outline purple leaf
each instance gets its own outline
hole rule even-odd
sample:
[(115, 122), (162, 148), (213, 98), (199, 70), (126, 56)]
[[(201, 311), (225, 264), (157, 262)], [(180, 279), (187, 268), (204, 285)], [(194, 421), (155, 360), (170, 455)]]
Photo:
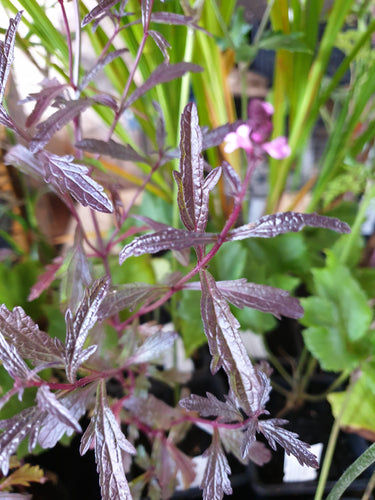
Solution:
[[(72, 417), (74, 422), (78, 422), (81, 417), (85, 414), (86, 410), (90, 403), (96, 388), (96, 384), (90, 384), (83, 388), (77, 389), (58, 398), (60, 403)], [(75, 427), (72, 427), (71, 423), (65, 424), (61, 419), (57, 419), (49, 412), (46, 417), (43, 419), (42, 426), (39, 432), (38, 439), (39, 444), (44, 448), (53, 448), (65, 433), (69, 436), (73, 434)]]
[(114, 141), (110, 139), (108, 142), (95, 139), (83, 139), (75, 144), (76, 147), (82, 150), (102, 155), (108, 155), (108, 156), (126, 161), (130, 161), (148, 163), (147, 158), (143, 156), (138, 153), (128, 144), (121, 144)]
[(30, 317), (28, 317), (21, 307), (15, 307), (12, 312), (8, 310), (4, 304), (0, 306), (0, 331), (13, 345), (17, 346), (17, 350), (23, 358), (31, 360), (34, 366), (37, 366), (52, 362), (58, 365), (63, 364), (63, 345), (57, 338), (53, 339), (46, 333), (40, 330)]
[(240, 326), (238, 322), (231, 312), (228, 304), (216, 285), (214, 278), (206, 271), (200, 272), (202, 292), (201, 313), (205, 332), (208, 339), (209, 348), (212, 356), (211, 370), (215, 373), (222, 366), (228, 377), (230, 386), (239, 404), (247, 415), (256, 415), (264, 411), (260, 399), (263, 390), (263, 381), (255, 367), (251, 363), (238, 331)]
[(304, 311), (297, 298), (291, 297), (287, 291), (269, 286), (250, 283), (244, 278), (236, 280), (217, 282), (217, 286), (225, 298), (227, 300), (238, 308), (249, 307), (265, 312), (271, 313), (279, 319), (283, 316), (297, 319), (303, 316)]
[(181, 410), (171, 407), (161, 400), (149, 393), (146, 398), (131, 396), (124, 400), (123, 405), (126, 410), (127, 410), (143, 423), (149, 427), (159, 429), (170, 430), (172, 422), (179, 419), (181, 416)]
[(332, 217), (322, 216), (315, 213), (311, 214), (306, 214), (294, 212), (286, 212), (284, 213), (278, 213), (262, 217), (255, 222), (237, 228), (229, 232), (227, 237), (227, 241), (239, 240), (251, 237), (271, 238), (283, 233), (300, 231), (306, 226), (330, 229), (336, 232), (345, 233), (350, 233), (350, 227), (344, 222)]
[(224, 494), (231, 495), (232, 493), (232, 487), (228, 476), (231, 472), (226, 456), (222, 449), (218, 431), (215, 429), (210, 447), (204, 452), (203, 456), (208, 457), (202, 481), (200, 488), (203, 489), (203, 500), (222, 500)]
[(64, 106), (54, 113), (46, 120), (37, 126), (37, 132), (30, 144), (30, 151), (33, 153), (40, 151), (51, 139), (55, 133), (61, 129), (94, 103), (93, 99), (87, 98), (82, 98), (82, 99), (70, 101), (64, 101)]
[(105, 193), (102, 186), (99, 184), (88, 175), (88, 169), (86, 166), (74, 163), (74, 158), (71, 156), (59, 156), (46, 152), (37, 157), (42, 160), (45, 174), (44, 175), (46, 182), (51, 183), (61, 194), (70, 193), (82, 206), (89, 206), (94, 209), (106, 213), (110, 213), (114, 210), (112, 204)]
[(16, 346), (12, 344), (8, 344), (3, 335), (0, 332), (0, 359), (5, 369), (13, 379), (28, 380), (33, 378), (37, 378), (23, 360), (17, 350)]
[[(261, 466), (270, 461), (272, 457), (271, 451), (266, 447), (264, 443), (258, 441), (252, 440), (249, 446), (247, 455), (243, 456), (240, 453), (245, 434), (242, 429), (236, 429), (220, 428), (219, 433), (222, 444), (227, 454), (232, 453), (237, 459), (237, 460), (245, 465), (251, 460), (258, 465)], [(255, 425), (256, 425), (258, 419), (254, 419)]]
[(241, 188), (241, 180), (238, 174), (228, 162), (224, 161), (222, 165), (223, 177), (224, 175), (226, 191), (229, 196), (235, 197), (239, 192)]
[(172, 464), (174, 464), (175, 468), (181, 472), (186, 488), (192, 483), (196, 475), (193, 463), (192, 458), (188, 456), (175, 446), (171, 441), (167, 439), (164, 442), (170, 455), (172, 459)]
[(141, 346), (137, 348), (130, 358), (126, 361), (128, 365), (133, 364), (137, 364), (146, 363), (158, 357), (162, 353), (166, 350), (170, 349), (177, 338), (177, 333), (171, 330), (169, 331), (163, 331), (161, 325), (158, 332), (147, 338)]
[(228, 123), (210, 130), (203, 128), (202, 131), (202, 146), (204, 150), (221, 145), (225, 137), (228, 133), (233, 132), (244, 122), (240, 120), (233, 123)]
[(185, 26), (199, 30), (203, 32), (209, 36), (213, 36), (210, 33), (195, 23), (193, 22), (194, 18), (190, 16), (186, 16), (179, 14), (171, 12), (164, 12), (158, 11), (160, 12), (153, 12), (151, 16), (151, 22), (162, 24), (177, 25), (181, 25)]
[(181, 130), (180, 149), (181, 153), (180, 162), (180, 173), (174, 171), (174, 176), (178, 186), (178, 202), (182, 221), (187, 229), (191, 231), (204, 232), (208, 218), (208, 204), (209, 190), (213, 188), (219, 178), (221, 171), (216, 169), (211, 172), (208, 177), (204, 181), (204, 163), (202, 153), (202, 136), (198, 121), (197, 109), (194, 103), (189, 103), (185, 108), (181, 118)]
[(67, 271), (63, 278), (62, 283), (61, 290), (63, 298), (67, 301), (67, 308), (74, 310), (79, 302), (82, 300), (85, 289), (90, 286), (93, 280), (91, 276), (89, 265), (85, 251), (83, 247), (83, 241), (82, 230), (77, 226), (73, 247), (69, 251), (66, 257)]
[(256, 419), (252, 419), (247, 426), (245, 431), (243, 434), (243, 438), (240, 445), (240, 452), (242, 459), (245, 459), (249, 454), (251, 448), (256, 441), (256, 435), (258, 420)]
[(132, 444), (126, 439), (119, 426), (108, 404), (103, 380), (98, 386), (95, 410), (90, 423), (81, 441), (80, 453), (82, 455), (86, 452), (93, 440), (95, 441), (95, 456), (99, 475), (102, 498), (104, 500), (131, 500), (131, 495), (124, 471), (123, 452), (134, 454), (136, 451)]
[(194, 72), (200, 72), (204, 69), (200, 66), (192, 63), (180, 62), (172, 65), (163, 63), (156, 68), (145, 82), (134, 91), (126, 101), (124, 105), (124, 109), (132, 105), (135, 101), (149, 90), (159, 84), (168, 82), (181, 77), (189, 71)]
[(15, 18), (9, 20), (9, 26), (6, 32), (4, 42), (0, 41), (0, 104), (2, 104), (5, 92), (5, 88), (9, 74), (11, 65), (14, 59), (14, 49), (16, 37), (16, 33), (18, 26), (20, 22), (22, 13), (18, 12)]
[(141, 0), (141, 10), (142, 22), (143, 28), (145, 32), (149, 32), (148, 31), (153, 5), (153, 0)]
[(83, 19), (81, 25), (81, 27), (83, 27), (90, 23), (93, 20), (104, 13), (111, 7), (116, 4), (119, 0), (101, 0), (97, 3), (99, 4), (93, 8)]
[(2, 105), (0, 103), (0, 124), (12, 130), (17, 132), (17, 128), (15, 124), (8, 115), (6, 111)]
[(39, 409), (35, 407), (27, 408), (10, 419), (0, 421), (0, 428), (2, 431), (0, 434), (0, 469), (5, 477), (9, 470), (9, 458), (13, 455), (24, 438), (31, 434), (32, 436), (29, 440), (29, 452), (31, 452), (36, 445), (37, 441), (37, 436), (39, 429), (41, 413)]
[(108, 279), (104, 278), (95, 282), (89, 291), (86, 291), (85, 296), (78, 308), (74, 317), (68, 308), (66, 315), (67, 332), (66, 337), (65, 366), (67, 377), (70, 382), (74, 384), (77, 370), (82, 363), (87, 360), (90, 355), (92, 355), (97, 346), (92, 346), (83, 351), (83, 347), (88, 335), (89, 331), (97, 321), (99, 307), (108, 289), (109, 285)]
[(121, 311), (125, 309), (134, 310), (134, 308), (143, 303), (149, 304), (162, 296), (168, 289), (168, 287), (163, 285), (153, 285), (135, 282), (126, 284), (113, 286), (103, 300), (98, 312), (98, 318), (101, 320), (105, 318), (113, 316)]
[(57, 399), (55, 394), (51, 392), (47, 385), (43, 385), (38, 388), (36, 398), (37, 404), (40, 410), (47, 412), (51, 416), (60, 423), (73, 429), (77, 432), (81, 432), (81, 427), (78, 422), (73, 416), (67, 408)]
[(63, 259), (61, 256), (57, 256), (51, 264), (46, 265), (46, 271), (39, 276), (36, 283), (31, 287), (30, 293), (28, 297), (28, 301), (32, 301), (39, 297), (51, 284), (56, 278), (56, 274), (63, 264)]
[(242, 416), (240, 412), (233, 401), (226, 396), (226, 401), (220, 401), (212, 393), (206, 392), (207, 398), (193, 394), (186, 398), (182, 399), (179, 403), (179, 405), (188, 410), (193, 411), (198, 411), (201, 417), (207, 417), (211, 416), (219, 418), (217, 419), (228, 423), (238, 421), (242, 421)]
[(277, 419), (266, 420), (258, 421), (258, 431), (262, 433), (266, 438), (269, 444), (273, 450), (276, 450), (276, 442), (283, 447), (288, 455), (293, 454), (301, 465), (306, 465), (315, 468), (319, 467), (318, 461), (315, 455), (308, 451), (309, 445), (299, 440), (297, 434), (287, 430), (280, 426), (287, 424), (287, 420)]
[(128, 50), (124, 48), (123, 49), (119, 49), (108, 53), (105, 57), (95, 64), (85, 75), (82, 79), (79, 89), (81, 90), (85, 89), (90, 82), (95, 80), (96, 75), (108, 64), (112, 62), (115, 59), (120, 56)]
[(161, 33), (158, 32), (153, 30), (149, 30), (148, 33), (153, 39), (156, 44), (163, 55), (166, 63), (169, 63), (169, 56), (168, 49), (172, 47), (171, 46)]
[(32, 112), (27, 119), (25, 123), (26, 127), (30, 127), (39, 120), (43, 113), (54, 99), (62, 94), (67, 85), (65, 84), (61, 84), (54, 78), (51, 80), (46, 79), (41, 83), (42, 89), (40, 92), (30, 94), (26, 100), (27, 101), (37, 101)]
[(147, 253), (156, 253), (163, 250), (181, 250), (185, 248), (212, 243), (216, 242), (216, 235), (211, 233), (203, 233), (189, 232), (184, 230), (172, 228), (170, 228), (150, 234), (143, 235), (134, 239), (131, 243), (127, 244), (121, 251), (119, 257), (120, 265), (128, 258), (132, 256), (138, 256)]

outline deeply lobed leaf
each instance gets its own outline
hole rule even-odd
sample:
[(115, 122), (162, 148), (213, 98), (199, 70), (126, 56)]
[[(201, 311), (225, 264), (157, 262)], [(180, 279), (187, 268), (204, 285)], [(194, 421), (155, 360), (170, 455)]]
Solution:
[(85, 453), (94, 439), (95, 443), (95, 455), (99, 476), (102, 498), (104, 500), (131, 500), (131, 495), (124, 471), (123, 452), (134, 454), (136, 451), (132, 444), (126, 439), (119, 426), (108, 404), (103, 380), (98, 386), (96, 403), (94, 413), (87, 429), (82, 437), (80, 451), (81, 455)]
[(276, 443), (280, 444), (285, 450), (288, 455), (293, 454), (297, 459), (301, 465), (306, 465), (315, 468), (320, 467), (316, 457), (307, 449), (311, 446), (299, 440), (297, 434), (287, 430), (282, 427), (287, 421), (280, 419), (267, 419), (269, 420), (263, 420), (258, 422), (258, 429), (266, 438), (272, 449), (276, 451)]
[(21, 307), (16, 307), (10, 312), (4, 304), (0, 306), (0, 331), (11, 344), (17, 346), (17, 350), (22, 357), (31, 361), (35, 367), (37, 366), (52, 362), (58, 365), (63, 364), (63, 344), (57, 339), (53, 339), (46, 333), (42, 331), (24, 311)]
[(228, 495), (232, 495), (232, 487), (229, 479), (229, 475), (231, 472), (226, 456), (221, 447), (219, 433), (215, 428), (211, 445), (204, 453), (207, 458), (207, 463), (205, 469), (203, 478), (200, 486), (203, 491), (203, 500), (222, 500), (224, 493)]
[(67, 332), (66, 337), (65, 360), (65, 367), (68, 380), (72, 383), (75, 381), (76, 373), (80, 365), (93, 354), (97, 346), (91, 346), (84, 350), (83, 347), (88, 335), (89, 331), (94, 325), (98, 319), (98, 313), (100, 305), (109, 287), (109, 279), (103, 278), (94, 283), (90, 290), (86, 291), (85, 296), (78, 308), (74, 317), (68, 308), (66, 315)]

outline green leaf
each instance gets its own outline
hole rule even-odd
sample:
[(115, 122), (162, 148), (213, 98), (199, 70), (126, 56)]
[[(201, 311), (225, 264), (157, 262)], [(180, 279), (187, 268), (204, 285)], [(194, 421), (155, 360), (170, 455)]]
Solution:
[(200, 314), (200, 302), (201, 294), (194, 291), (182, 291), (182, 297), (179, 302), (178, 309), (176, 312), (176, 323), (178, 326), (178, 330), (182, 337), (187, 357), (191, 356), (194, 351), (199, 347), (207, 343), (207, 339), (204, 333), (203, 326)]
[(275, 33), (266, 32), (263, 36), (259, 43), (259, 48), (267, 50), (276, 50), (283, 49), (292, 52), (302, 52), (310, 54), (312, 53), (311, 49), (308, 46), (305, 41), (305, 34), (301, 32), (296, 32), (288, 34), (285, 34), (281, 32), (273, 32)]
[(260, 311), (246, 307), (241, 310), (232, 308), (234, 314), (240, 323), (242, 329), (250, 329), (253, 333), (261, 334), (269, 331), (276, 327), (277, 321), (272, 314)]
[(300, 300), (305, 310), (305, 316), (300, 320), (302, 324), (308, 327), (303, 333), (304, 340), (308, 349), (319, 361), (323, 369), (337, 371), (348, 369), (354, 369), (362, 359), (368, 355), (369, 343), (368, 332), (372, 319), (372, 311), (368, 304), (366, 295), (348, 269), (337, 262), (331, 252), (327, 259), (327, 268), (313, 270), (314, 284), (316, 295)]
[(234, 280), (243, 277), (244, 269), (247, 263), (247, 251), (242, 242), (231, 242), (230, 244), (224, 245), (222, 247), (211, 262), (210, 267), (214, 275), (216, 280)]
[[(375, 413), (374, 381), (369, 381), (367, 373), (362, 373), (360, 377), (355, 384), (350, 395), (348, 404), (346, 404), (347, 392), (339, 392), (331, 393), (327, 398), (331, 405), (333, 414), (336, 418), (340, 418), (341, 427), (349, 427), (356, 430), (367, 430), (375, 433), (375, 421), (373, 417)], [(341, 414), (344, 403), (345, 407)]]

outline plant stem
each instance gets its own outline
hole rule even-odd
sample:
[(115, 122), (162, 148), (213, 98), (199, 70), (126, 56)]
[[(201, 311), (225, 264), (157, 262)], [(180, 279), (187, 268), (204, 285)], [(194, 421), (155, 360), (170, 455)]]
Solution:
[[(341, 419), (349, 402), (355, 383), (353, 383), (348, 387), (339, 415), (335, 419), (331, 432), (319, 478), (317, 489), (315, 495), (314, 500), (322, 500), (331, 465), (332, 465), (333, 456), (337, 441), (338, 436), (340, 431), (340, 427)], [(332, 491), (327, 500), (333, 500), (333, 498), (342, 498), (340, 497), (334, 497), (330, 498)]]

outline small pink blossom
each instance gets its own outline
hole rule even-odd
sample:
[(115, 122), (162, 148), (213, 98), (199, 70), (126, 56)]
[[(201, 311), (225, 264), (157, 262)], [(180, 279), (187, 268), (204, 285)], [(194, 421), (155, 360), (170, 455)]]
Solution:
[(239, 148), (244, 149), (247, 153), (251, 153), (253, 150), (253, 145), (250, 139), (250, 134), (251, 130), (248, 124), (242, 124), (237, 128), (235, 132), (230, 132), (223, 138), (226, 143), (223, 150), (227, 153), (231, 153)]
[(263, 143), (262, 147), (270, 156), (276, 159), (283, 159), (289, 156), (291, 152), (291, 150), (286, 138), (285, 136), (280, 136), (269, 142)]

